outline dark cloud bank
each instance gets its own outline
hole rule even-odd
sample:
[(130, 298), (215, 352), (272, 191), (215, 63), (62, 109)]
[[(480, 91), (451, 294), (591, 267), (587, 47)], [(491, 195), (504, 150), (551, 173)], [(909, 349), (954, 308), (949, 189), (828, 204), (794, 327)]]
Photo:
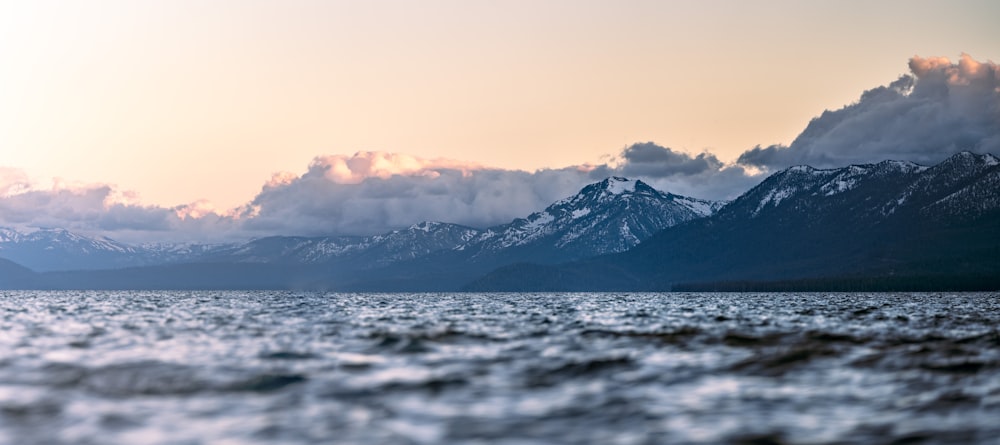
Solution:
[(952, 63), (946, 58), (911, 58), (909, 64), (911, 74), (905, 75), (888, 85), (865, 91), (857, 102), (835, 111), (827, 111), (812, 120), (803, 132), (788, 146), (757, 147), (742, 154), (737, 161), (741, 164), (773, 170), (793, 165), (805, 164), (821, 168), (891, 159), (907, 160), (923, 164), (933, 164), (955, 153), (966, 150), (981, 153), (1000, 153), (1000, 70), (994, 62), (979, 62), (964, 53), (958, 63)]
[(575, 166), (531, 172), (496, 169), (445, 159), (424, 159), (400, 154), (373, 152), (316, 157), (304, 174), (277, 173), (245, 207), (226, 212), (215, 211), (201, 202), (170, 208), (137, 205), (106, 185), (55, 187), (49, 190), (34, 189), (20, 170), (0, 168), (0, 226), (31, 227), (60, 227), (134, 241), (205, 240), (285, 234), (369, 234), (383, 232), (429, 219), (482, 227), (507, 222), (577, 192), (583, 185), (614, 175), (640, 178), (664, 191), (706, 199), (731, 199), (761, 180), (766, 173), (792, 165), (806, 164), (821, 168), (896, 159), (933, 164), (960, 150), (1000, 153), (1000, 71), (993, 62), (978, 62), (965, 54), (956, 64), (944, 58), (911, 58), (910, 73), (891, 83), (865, 92), (856, 103), (817, 116), (789, 146), (756, 147), (741, 154), (735, 164), (726, 164), (710, 153), (688, 154), (649, 142), (627, 146), (605, 164)]

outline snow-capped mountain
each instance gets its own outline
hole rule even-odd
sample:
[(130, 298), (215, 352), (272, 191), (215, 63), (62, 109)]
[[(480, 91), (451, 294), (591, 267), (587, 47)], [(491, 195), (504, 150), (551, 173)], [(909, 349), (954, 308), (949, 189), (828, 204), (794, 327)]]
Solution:
[(187, 242), (157, 242), (153, 243), (145, 243), (135, 246), (139, 249), (146, 252), (152, 257), (163, 263), (186, 261), (212, 254), (215, 252), (232, 248), (241, 243), (209, 243)]
[(146, 263), (140, 260), (147, 253), (141, 248), (118, 242), (107, 237), (89, 237), (61, 229), (43, 229), (31, 231), (20, 231), (10, 228), (0, 228), (0, 256), (32, 269), (40, 271), (78, 269), (97, 269), (119, 267)]
[(680, 283), (752, 282), (793, 280), (870, 285), (900, 279), (908, 285), (916, 283), (932, 288), (940, 283), (983, 283), (1000, 276), (1000, 160), (992, 154), (958, 153), (931, 168), (899, 160), (822, 170), (800, 165), (777, 172), (709, 217), (667, 229), (619, 256), (557, 267), (542, 266), (499, 269), (469, 288), (479, 290), (537, 289), (586, 290), (636, 289), (668, 290)]
[[(903, 186), (910, 183), (927, 168), (913, 163), (900, 161), (885, 161), (877, 164), (855, 165), (837, 169), (817, 169), (807, 166), (795, 166), (776, 173), (732, 202), (720, 216), (727, 218), (752, 218), (778, 211), (792, 210), (803, 213), (834, 202), (858, 201), (848, 204), (856, 211), (868, 211), (880, 216), (884, 213), (880, 206), (871, 206), (873, 198), (886, 206), (885, 212), (891, 212), (891, 204), (898, 190)], [(856, 199), (859, 195), (865, 195), (860, 201)]]
[(493, 255), (513, 249), (552, 251), (551, 256), (559, 259), (578, 258), (625, 251), (661, 230), (683, 222), (711, 215), (722, 205), (718, 202), (701, 200), (661, 192), (641, 181), (617, 177), (610, 177), (602, 181), (588, 185), (577, 194), (554, 203), (544, 210), (506, 224), (488, 229), (460, 249), (473, 253), (473, 258), (486, 255)]
[(661, 192), (640, 181), (614, 177), (584, 187), (578, 194), (554, 203), (544, 210), (484, 231), (459, 225), (439, 222), (424, 222), (399, 230), (373, 236), (272, 236), (234, 244), (159, 244), (129, 245), (106, 238), (89, 237), (56, 228), (26, 232), (0, 228), (0, 256), (38, 271), (106, 269), (186, 263), (246, 263), (315, 266), (335, 273), (374, 269), (440, 252), (452, 252), (456, 254), (434, 257), (446, 268), (456, 262), (477, 261), (484, 264), (520, 260), (551, 261), (572, 259), (627, 250), (658, 231), (676, 224), (709, 215), (720, 207), (720, 203), (684, 197)]
[(343, 290), (364, 291), (429, 291), (454, 290), (497, 267), (519, 263), (535, 263), (552, 264), (627, 250), (663, 229), (713, 214), (723, 203), (693, 199), (661, 192), (640, 181), (616, 177), (612, 177), (583, 187), (577, 194), (555, 202), (543, 210), (505, 224), (486, 229), (465, 243), (449, 251), (441, 251), (407, 261), (401, 261), (383, 268), (352, 276), (338, 286)]
[(89, 237), (61, 229), (46, 229), (22, 232), (11, 228), (0, 228), (0, 257), (40, 272), (60, 270), (92, 270), (195, 262), (230, 263), (321, 264), (333, 262), (344, 263), (337, 265), (352, 268), (372, 268), (425, 255), (434, 251), (452, 249), (474, 238), (480, 231), (465, 226), (435, 222), (422, 222), (404, 229), (378, 235), (360, 237), (310, 237), (276, 236), (257, 239), (242, 243), (218, 244), (183, 243), (155, 243), (136, 245), (121, 243), (106, 237)]
[(567, 259), (624, 251), (662, 229), (679, 223), (711, 214), (721, 205), (716, 202), (699, 200), (661, 192), (640, 181), (621, 178), (609, 178), (582, 188), (580, 193), (552, 204), (543, 211), (483, 231), (459, 225), (439, 222), (425, 222), (384, 234), (369, 236), (298, 237), (280, 236), (267, 237), (209, 252), (195, 259), (199, 261), (298, 264), (323, 264), (355, 270), (370, 269), (403, 261), (417, 259), (436, 252), (453, 251), (453, 255), (436, 256), (433, 261), (442, 263), (472, 261), (492, 261), (495, 257), (533, 259)]
[(927, 167), (904, 161), (886, 161), (875, 164), (855, 165), (837, 169), (816, 169), (805, 166), (792, 167), (776, 173), (734, 201), (720, 216), (724, 218), (745, 218), (762, 217), (772, 214), (794, 214), (808, 216), (814, 221), (826, 217), (824, 209), (833, 209), (856, 222), (884, 223), (891, 215), (919, 213), (930, 218), (955, 217), (963, 218), (1000, 208), (1000, 166), (1000, 159), (991, 154), (979, 155), (963, 151), (932, 167)]
[(905, 282), (948, 283), (953, 277), (980, 282), (1000, 276), (1000, 162), (996, 156), (960, 153), (930, 168), (899, 160), (833, 169), (793, 167), (774, 174), (737, 199), (725, 205), (662, 193), (639, 181), (614, 177), (585, 187), (578, 194), (559, 201), (544, 210), (484, 231), (445, 223), (423, 223), (381, 235), (362, 237), (269, 237), (229, 246), (185, 245), (130, 246), (104, 238), (92, 238), (60, 230), (21, 231), (0, 228), (0, 256), (40, 271), (145, 266), (127, 270), (33, 273), (0, 260), (0, 275), (47, 288), (294, 288), (354, 290), (455, 290), (481, 276), (468, 290), (667, 290), (679, 283), (817, 279), (860, 280), (904, 277)]
[(915, 183), (905, 189), (897, 201), (923, 202), (918, 211), (925, 215), (930, 216), (952, 215), (967, 219), (974, 218), (993, 211), (1000, 210), (1000, 159), (991, 154), (980, 155), (964, 152), (953, 156), (944, 162), (927, 170)]
[(406, 228), (379, 235), (364, 236), (301, 237), (275, 236), (262, 238), (241, 244), (215, 250), (194, 258), (200, 261), (308, 264), (320, 264), (336, 261), (352, 268), (373, 268), (399, 261), (411, 259), (437, 251), (452, 249), (468, 241), (479, 234), (478, 230), (460, 225), (437, 222), (422, 222)]

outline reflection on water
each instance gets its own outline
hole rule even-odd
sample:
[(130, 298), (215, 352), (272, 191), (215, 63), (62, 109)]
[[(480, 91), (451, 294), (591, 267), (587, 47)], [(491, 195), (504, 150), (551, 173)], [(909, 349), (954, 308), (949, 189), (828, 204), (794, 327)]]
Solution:
[(1000, 295), (985, 294), (352, 294), (233, 292), (0, 292), (0, 444), (378, 443), (830, 443), (997, 443), (1000, 429)]

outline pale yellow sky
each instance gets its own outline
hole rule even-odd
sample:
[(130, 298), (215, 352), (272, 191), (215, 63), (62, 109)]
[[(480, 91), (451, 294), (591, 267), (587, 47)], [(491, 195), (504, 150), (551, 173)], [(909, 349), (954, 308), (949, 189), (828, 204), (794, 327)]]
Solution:
[(708, 150), (729, 161), (756, 144), (789, 143), (813, 116), (856, 100), (863, 90), (887, 83), (906, 72), (906, 60), (913, 55), (957, 57), (963, 51), (981, 60), (1000, 60), (1000, 3), (993, 1), (944, 2), (658, 1), (355, 1), (0, 1), (0, 165), (22, 169), (41, 182), (57, 176), (72, 181), (109, 183), (138, 192), (146, 204), (174, 205), (206, 198), (225, 208), (248, 202), (275, 171), (302, 172), (314, 156), (376, 150), (458, 159), (504, 168), (533, 169), (596, 162), (633, 142), (650, 141), (692, 153)]

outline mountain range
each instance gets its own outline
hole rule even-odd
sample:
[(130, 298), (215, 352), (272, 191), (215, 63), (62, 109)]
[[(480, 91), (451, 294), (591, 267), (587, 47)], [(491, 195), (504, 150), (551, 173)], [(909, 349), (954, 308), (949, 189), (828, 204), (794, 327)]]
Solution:
[(552, 264), (629, 250), (659, 231), (671, 226), (710, 215), (724, 204), (719, 202), (700, 200), (661, 192), (641, 181), (617, 177), (611, 177), (585, 187), (576, 195), (557, 201), (543, 210), (505, 224), (486, 229), (467, 243), (418, 258), (337, 278), (337, 289), (357, 291), (444, 291), (455, 290), (472, 280), (504, 265), (529, 261), (544, 264)]
[(105, 237), (88, 237), (61, 229), (43, 229), (25, 233), (9, 228), (0, 228), (0, 257), (14, 261), (29, 268), (40, 271), (67, 269), (99, 269), (148, 264), (155, 252), (147, 252), (141, 247), (124, 244)]
[(232, 244), (134, 245), (52, 229), (25, 231), (0, 228), (0, 288), (242, 288), (297, 288), (366, 291), (676, 290), (681, 289), (740, 290), (770, 286), (858, 287), (857, 283), (935, 284), (946, 289), (950, 283), (995, 283), (1000, 275), (1000, 158), (964, 152), (929, 168), (901, 160), (823, 170), (800, 165), (779, 171), (731, 202), (706, 201), (662, 192), (641, 181), (614, 177), (586, 186), (579, 193), (510, 223), (479, 229), (440, 222), (425, 222), (384, 234), (369, 236), (273, 236)]
[(0, 256), (41, 273), (32, 280), (31, 287), (102, 287), (115, 288), (144, 287), (276, 288), (301, 287), (332, 289), (383, 290), (388, 289), (451, 290), (497, 267), (517, 261), (561, 262), (628, 250), (662, 229), (682, 222), (707, 216), (723, 204), (661, 192), (638, 180), (613, 177), (584, 187), (578, 194), (559, 201), (542, 210), (509, 223), (481, 230), (442, 222), (424, 222), (382, 235), (313, 237), (272, 236), (241, 243), (209, 245), (127, 245), (105, 238), (90, 238), (62, 230), (48, 229), (25, 233), (3, 228), (4, 238), (0, 238)]
[[(975, 287), (1000, 286), (1000, 160), (991, 154), (977, 155), (964, 151), (930, 168), (899, 160), (822, 170), (802, 165), (777, 172), (711, 216), (666, 229), (627, 252), (558, 265), (518, 264), (504, 267), (466, 286), (467, 290), (514, 290), (533, 289), (586, 290), (665, 290), (692, 289), (705, 290), (866, 288), (897, 287), (948, 288), (952, 282)], [(756, 285), (771, 282), (772, 287)]]

